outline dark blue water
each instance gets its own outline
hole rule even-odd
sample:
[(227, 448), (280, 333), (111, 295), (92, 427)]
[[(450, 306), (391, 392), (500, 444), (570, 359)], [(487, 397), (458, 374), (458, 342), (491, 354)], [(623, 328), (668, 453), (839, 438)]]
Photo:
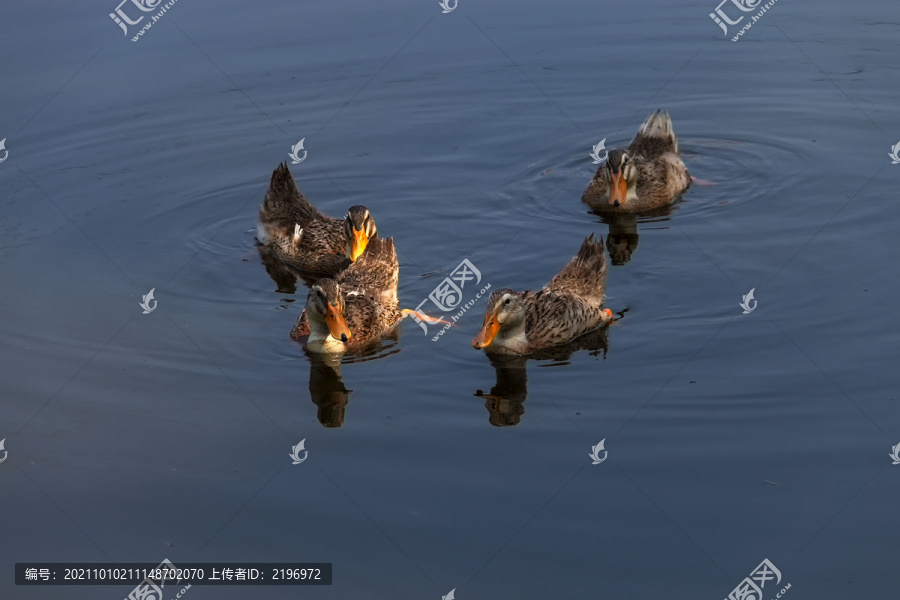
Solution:
[[(15, 587), (15, 562), (332, 562), (335, 582), (328, 588), (193, 586), (184, 598), (440, 598), (455, 587), (455, 598), (724, 598), (766, 557), (783, 578), (764, 587), (765, 600), (790, 583), (786, 598), (888, 598), (897, 590), (900, 472), (888, 455), (899, 442), (897, 283), (900, 169), (887, 155), (900, 138), (900, 9), (887, 1), (779, 0), (734, 44), (709, 18), (716, 2), (460, 2), (448, 15), (433, 1), (251, 2), (180, 0), (135, 43), (108, 18), (116, 1), (9, 5), (3, 9), (0, 137), (10, 154), (0, 165), (0, 435), (9, 457), (0, 465), (0, 599), (117, 599), (133, 587)], [(613, 240), (607, 305), (622, 316), (591, 349), (534, 360), (494, 363), (470, 346), (486, 308), (482, 300), (435, 343), (411, 321), (379, 354), (343, 364), (311, 360), (287, 335), (307, 296), (302, 282), (270, 277), (254, 246), (256, 212), (273, 169), (302, 137), (309, 156), (291, 169), (303, 193), (330, 215), (364, 203), (401, 254), (400, 299), (414, 308), (466, 257), (493, 287), (536, 288), (549, 281), (590, 232)], [(591, 213), (579, 199), (595, 168), (587, 154), (604, 137), (608, 148), (626, 146), (645, 116), (660, 107), (670, 111), (691, 174), (716, 185), (693, 186), (670, 212), (610, 223)], [(289, 449), (303, 438), (310, 458), (292, 466)], [(159, 306), (146, 316), (137, 304), (152, 287)], [(737, 304), (753, 288), (758, 306), (746, 316)], [(603, 439), (608, 459), (592, 466), (591, 448)]]

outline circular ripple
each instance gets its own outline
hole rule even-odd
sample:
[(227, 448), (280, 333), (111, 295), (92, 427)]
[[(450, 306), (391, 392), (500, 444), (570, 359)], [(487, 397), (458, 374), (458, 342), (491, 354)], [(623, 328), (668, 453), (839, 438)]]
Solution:
[[(681, 155), (694, 180), (690, 188), (671, 205), (634, 215), (639, 223), (652, 223), (675, 219), (684, 221), (705, 219), (744, 204), (757, 203), (769, 204), (782, 196), (791, 179), (785, 174), (789, 171), (792, 177), (802, 176), (813, 164), (808, 152), (794, 143), (783, 139), (750, 136), (723, 138), (701, 136), (679, 140)], [(495, 212), (509, 214), (513, 212), (534, 215), (532, 219), (557, 223), (585, 223), (585, 213), (593, 214), (594, 222), (609, 223), (610, 217), (597, 214), (581, 201), (581, 195), (597, 168), (585, 157), (568, 155), (559, 157), (555, 166), (540, 170), (532, 167), (500, 194), (503, 206), (496, 207)]]

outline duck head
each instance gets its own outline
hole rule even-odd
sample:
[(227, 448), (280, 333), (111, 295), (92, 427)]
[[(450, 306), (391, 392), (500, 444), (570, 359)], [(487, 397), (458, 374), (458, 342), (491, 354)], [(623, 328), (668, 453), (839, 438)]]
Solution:
[(359, 256), (363, 253), (370, 239), (377, 237), (377, 231), (374, 220), (366, 207), (358, 205), (350, 207), (344, 221), (344, 231), (347, 244), (347, 254), (351, 261), (356, 261)]
[(347, 342), (351, 337), (351, 332), (344, 318), (345, 302), (340, 286), (332, 279), (321, 279), (311, 288), (307, 299), (306, 312), (312, 338), (327, 340), (330, 336), (334, 341)]
[(631, 159), (625, 151), (619, 150), (613, 150), (609, 154), (605, 167), (607, 172), (607, 179), (609, 182), (609, 203), (614, 207), (618, 207), (625, 204), (629, 196), (629, 187), (633, 190), (636, 183), (636, 178), (637, 172), (633, 164)]
[(525, 334), (525, 308), (521, 295), (510, 289), (498, 289), (491, 294), (485, 316), (483, 326), (472, 342), (472, 346), (477, 349), (483, 349), (491, 346), (515, 348), (526, 345)]

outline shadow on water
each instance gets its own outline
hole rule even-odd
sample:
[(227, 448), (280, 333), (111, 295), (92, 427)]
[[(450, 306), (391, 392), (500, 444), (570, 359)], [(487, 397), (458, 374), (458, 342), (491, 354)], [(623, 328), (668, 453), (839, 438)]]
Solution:
[(352, 354), (337, 355), (311, 352), (303, 349), (310, 363), (309, 384), (310, 399), (318, 408), (316, 417), (325, 428), (340, 428), (344, 422), (346, 409), (352, 390), (346, 388), (341, 369), (343, 365), (381, 359), (400, 352), (399, 343), (399, 326), (395, 328), (378, 341), (362, 351), (358, 351)]
[(277, 293), (286, 294), (296, 294), (298, 281), (302, 281), (302, 277), (293, 269), (288, 266), (266, 250), (261, 246), (257, 246), (261, 260), (270, 278), (275, 282)]
[(597, 216), (599, 222), (608, 225), (609, 229), (606, 238), (606, 246), (612, 266), (622, 266), (629, 262), (639, 243), (639, 237), (638, 228), (639, 222), (646, 223), (651, 222), (668, 221), (670, 216), (677, 207), (681, 200), (679, 197), (674, 203), (638, 214), (621, 214), (611, 215), (592, 210), (588, 213)]
[(485, 399), (485, 407), (488, 411), (490, 424), (499, 427), (515, 426), (519, 424), (525, 411), (524, 404), (527, 397), (527, 364), (529, 360), (551, 361), (541, 367), (551, 367), (568, 365), (572, 354), (581, 350), (587, 350), (591, 356), (602, 356), (605, 360), (608, 350), (608, 325), (580, 337), (568, 344), (541, 350), (528, 355), (485, 353), (496, 372), (496, 383), (487, 394), (480, 389), (473, 395)]
[(348, 390), (344, 384), (341, 371), (341, 362), (338, 357), (319, 355), (307, 352), (310, 362), (309, 391), (312, 402), (318, 407), (317, 418), (322, 425), (327, 428), (337, 428), (343, 425), (346, 409), (352, 390)]
[(346, 409), (353, 390), (347, 388), (343, 380), (342, 365), (381, 359), (400, 352), (398, 345), (399, 337), (399, 327), (377, 343), (372, 345), (363, 352), (341, 355), (317, 353), (303, 349), (310, 363), (309, 380), (309, 391), (312, 402), (318, 407), (317, 417), (321, 425), (327, 428), (339, 428), (344, 424)]

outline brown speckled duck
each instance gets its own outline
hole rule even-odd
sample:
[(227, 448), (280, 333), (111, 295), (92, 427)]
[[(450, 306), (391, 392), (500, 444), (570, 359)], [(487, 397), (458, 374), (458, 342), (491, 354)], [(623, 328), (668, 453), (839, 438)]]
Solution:
[(322, 277), (333, 277), (359, 258), (372, 238), (378, 237), (374, 220), (365, 206), (352, 206), (344, 219), (336, 219), (324, 215), (309, 202), (298, 189), (286, 163), (282, 163), (273, 172), (268, 190), (259, 211), (257, 231), (257, 238), (262, 245), (279, 259), (307, 273)]
[(678, 143), (667, 111), (659, 110), (648, 117), (627, 149), (610, 151), (606, 162), (600, 166), (581, 199), (597, 212), (608, 213), (634, 213), (666, 205), (690, 187), (691, 177), (679, 154)]
[(310, 288), (306, 306), (290, 333), (292, 339), (303, 343), (307, 350), (314, 352), (337, 353), (362, 351), (391, 331), (404, 314), (398, 307), (397, 290), (399, 267), (397, 256), (392, 239), (373, 238), (369, 242), (365, 252), (345, 270), (333, 279), (328, 278), (319, 280)]
[(491, 294), (482, 329), (472, 342), (473, 347), (499, 353), (530, 354), (538, 350), (564, 344), (611, 321), (613, 317), (611, 310), (601, 308), (604, 300), (607, 271), (607, 261), (602, 239), (597, 243), (592, 233), (583, 243), (578, 253), (542, 290), (518, 292), (508, 289), (498, 289)]

